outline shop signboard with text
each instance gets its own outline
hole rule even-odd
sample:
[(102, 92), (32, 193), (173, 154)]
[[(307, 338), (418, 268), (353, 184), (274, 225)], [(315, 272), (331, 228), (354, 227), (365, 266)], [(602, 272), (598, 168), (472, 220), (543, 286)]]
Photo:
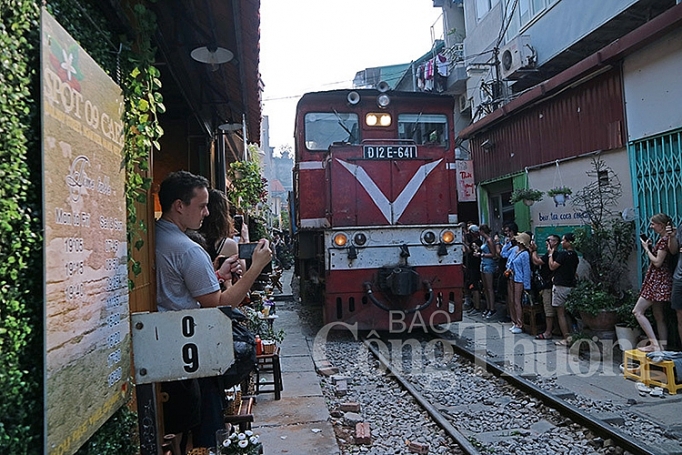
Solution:
[(125, 170), (121, 167), (123, 138), (122, 123), (123, 96), (120, 88), (43, 8), (41, 26), (41, 67), (43, 158), (43, 209), (45, 265), (45, 374), (46, 454), (71, 455), (128, 399), (130, 370), (130, 330), (128, 300), (125, 183)]
[(473, 161), (469, 160), (455, 160), (456, 172), (457, 194), (459, 202), (476, 202), (476, 190), (474, 176), (474, 170)]

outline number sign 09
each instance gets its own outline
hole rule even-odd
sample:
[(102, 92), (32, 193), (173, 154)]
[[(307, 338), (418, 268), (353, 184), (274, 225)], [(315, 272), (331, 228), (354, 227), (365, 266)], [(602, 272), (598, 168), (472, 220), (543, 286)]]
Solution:
[[(193, 343), (187, 343), (182, 346), (182, 358), (185, 364), (184, 370), (191, 374), (199, 369), (199, 355), (197, 346)], [(182, 320), (182, 333), (185, 338), (192, 338), (195, 333), (195, 328), (194, 317), (187, 315)]]

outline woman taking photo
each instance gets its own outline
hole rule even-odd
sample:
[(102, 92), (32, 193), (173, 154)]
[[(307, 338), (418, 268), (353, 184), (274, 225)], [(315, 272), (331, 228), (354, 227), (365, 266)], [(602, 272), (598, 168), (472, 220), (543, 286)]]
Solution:
[(530, 248), (531, 238), (529, 234), (522, 233), (515, 237), (516, 244), (518, 248), (517, 254), (510, 258), (507, 264), (507, 269), (511, 270), (510, 283), (512, 281), (513, 299), (510, 299), (511, 304), (509, 308), (510, 314), (513, 324), (510, 331), (515, 334), (519, 334), (523, 332), (522, 300), (524, 291), (531, 288)]
[[(643, 249), (649, 258), (650, 263), (645, 276), (639, 298), (632, 312), (651, 343), (638, 349), (645, 352), (661, 351), (667, 342), (667, 327), (664, 318), (662, 303), (670, 300), (672, 288), (672, 275), (669, 265), (670, 258), (668, 253), (666, 227), (672, 220), (667, 214), (659, 213), (651, 217), (650, 228), (660, 237), (655, 245), (642, 233), (640, 240)], [(656, 323), (659, 339), (657, 339), (652, 327), (644, 313), (651, 306)]]
[(480, 226), (480, 234), (483, 242), (479, 251), (474, 254), (481, 258), (480, 270), (484, 296), (486, 301), (486, 309), (482, 314), (484, 318), (489, 319), (496, 313), (495, 308), (495, 298), (493, 276), (497, 265), (496, 262), (497, 250), (490, 235), (491, 231), (488, 225), (484, 224)]

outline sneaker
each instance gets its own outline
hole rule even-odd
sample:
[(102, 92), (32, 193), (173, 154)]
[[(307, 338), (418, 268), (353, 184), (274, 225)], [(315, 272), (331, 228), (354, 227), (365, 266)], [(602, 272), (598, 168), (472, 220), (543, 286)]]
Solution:
[(490, 310), (492, 311), (488, 311), (487, 315), (486, 316), (485, 315), (486, 319), (490, 319), (496, 314), (496, 310)]
[(489, 312), (489, 310), (486, 310), (482, 312), (481, 316), (484, 318), (488, 318)]
[(515, 326), (514, 325), (510, 331), (514, 334), (518, 334), (523, 333), (523, 332), (522, 328)]

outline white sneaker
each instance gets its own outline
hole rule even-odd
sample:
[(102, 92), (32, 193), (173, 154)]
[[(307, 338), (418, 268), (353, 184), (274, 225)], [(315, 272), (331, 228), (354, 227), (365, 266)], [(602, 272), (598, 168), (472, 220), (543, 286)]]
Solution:
[(522, 328), (515, 326), (514, 325), (510, 331), (514, 334), (518, 334), (523, 333), (523, 332)]

